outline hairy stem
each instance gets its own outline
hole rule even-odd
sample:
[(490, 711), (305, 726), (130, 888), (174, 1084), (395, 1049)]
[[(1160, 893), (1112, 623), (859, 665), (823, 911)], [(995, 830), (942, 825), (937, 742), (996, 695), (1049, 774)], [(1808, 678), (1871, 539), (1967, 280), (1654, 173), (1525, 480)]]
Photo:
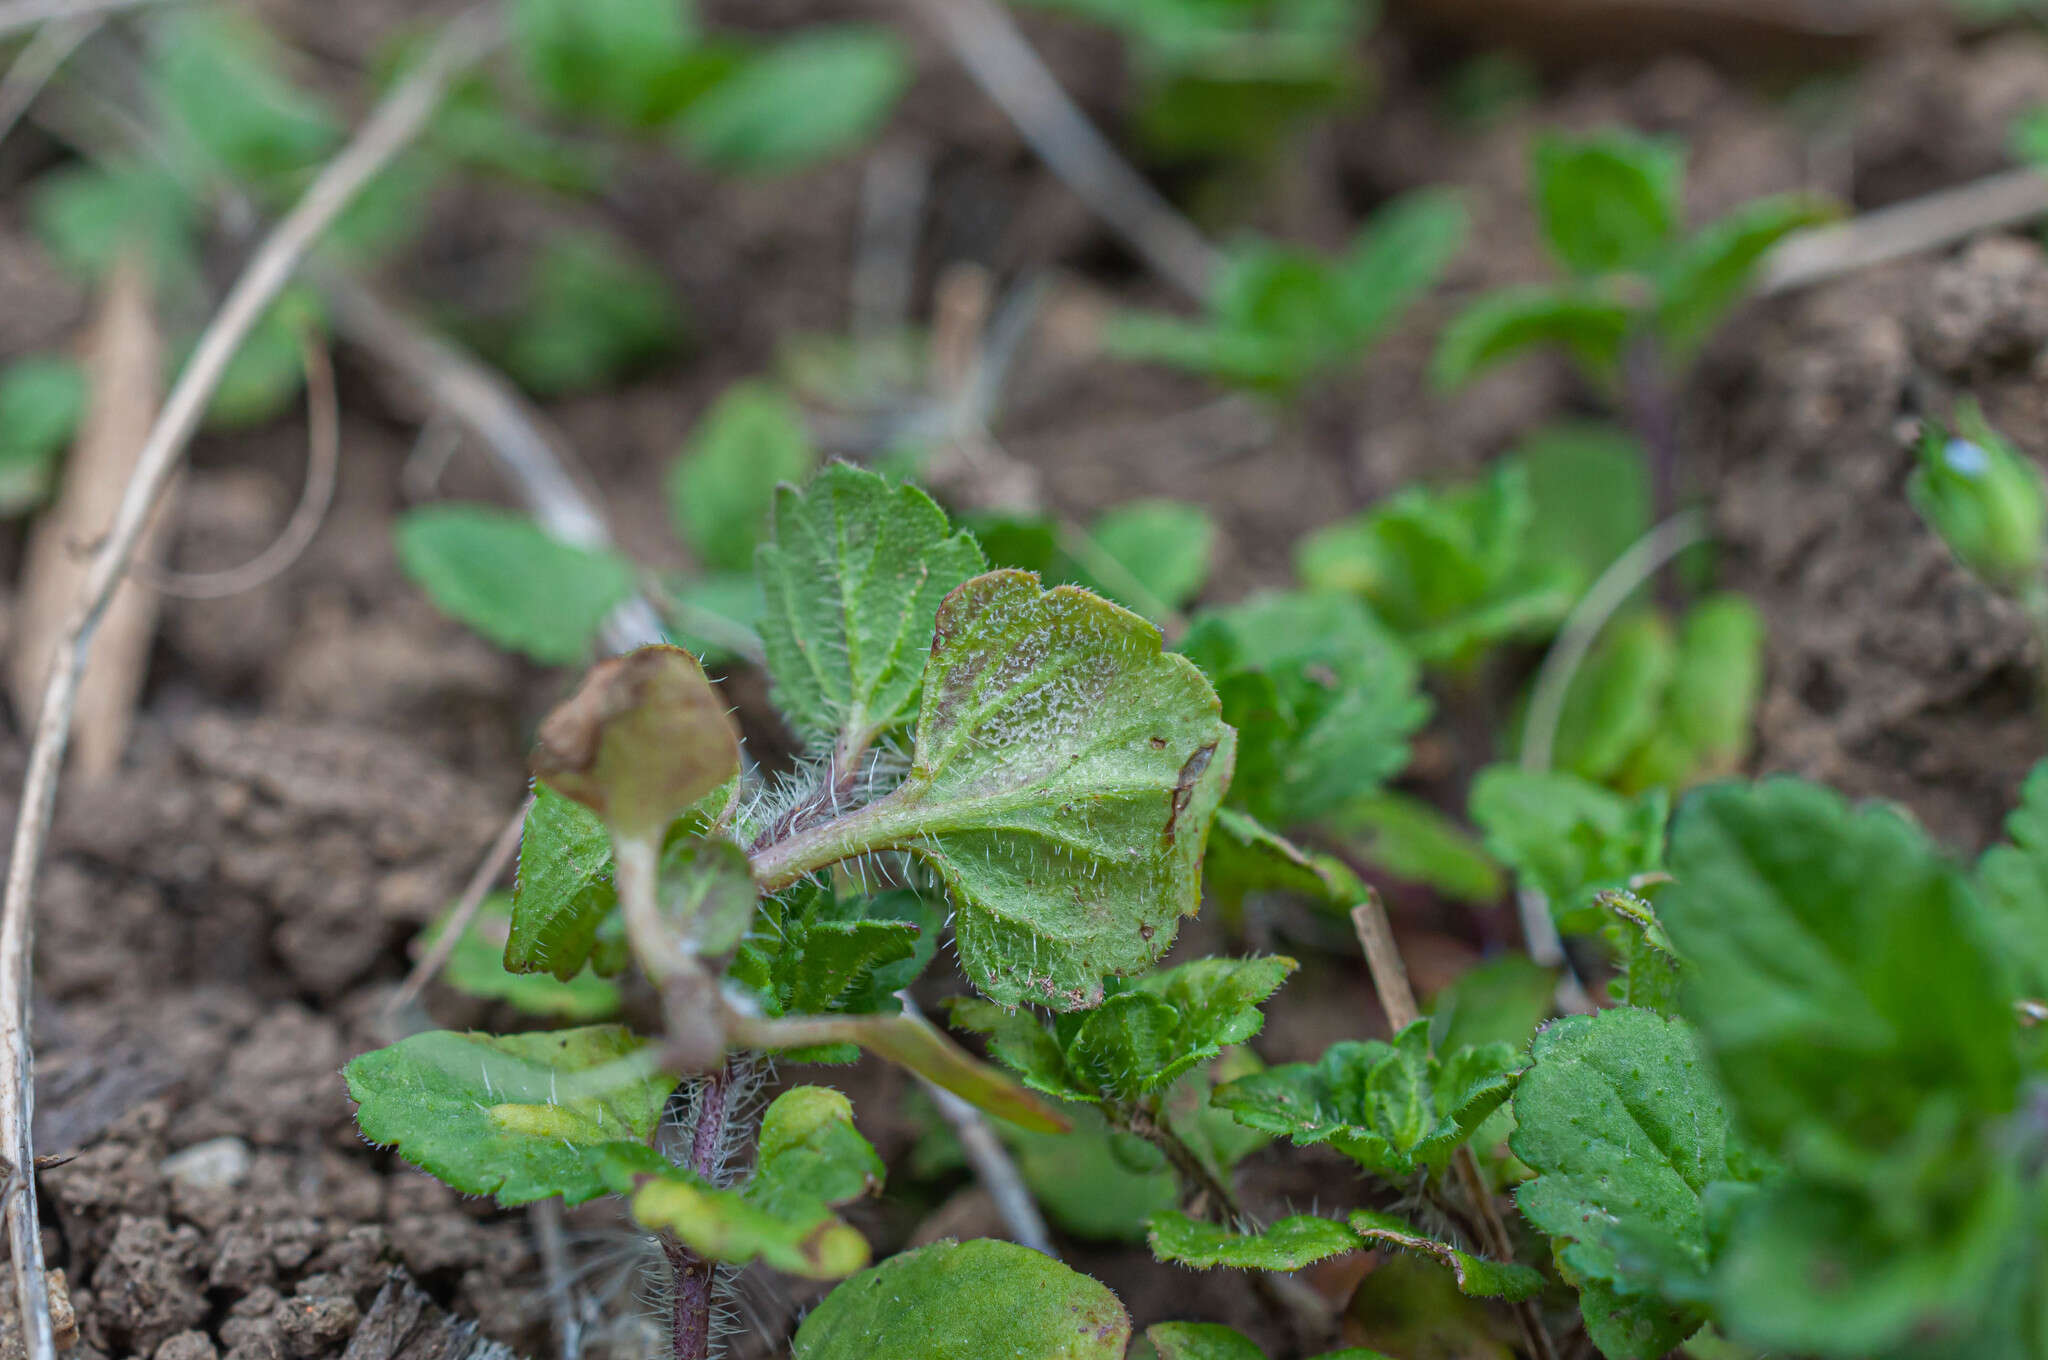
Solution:
[(1105, 1102), (1102, 1108), (1114, 1126), (1154, 1144), (1166, 1157), (1189, 1199), (1206, 1199), (1209, 1216), (1220, 1216), (1223, 1222), (1232, 1226), (1240, 1225), (1246, 1217), (1232, 1187), (1216, 1175), (1205, 1161), (1172, 1127), (1156, 1104), (1149, 1108)]
[[(715, 1288), (715, 1265), (664, 1232), (660, 1239), (673, 1276), (673, 1305), (671, 1321), (672, 1360), (709, 1360), (711, 1353), (711, 1322)], [(697, 1087), (697, 1107), (687, 1166), (706, 1181), (712, 1181), (720, 1169), (730, 1113), (732, 1067), (730, 1062), (704, 1077)]]

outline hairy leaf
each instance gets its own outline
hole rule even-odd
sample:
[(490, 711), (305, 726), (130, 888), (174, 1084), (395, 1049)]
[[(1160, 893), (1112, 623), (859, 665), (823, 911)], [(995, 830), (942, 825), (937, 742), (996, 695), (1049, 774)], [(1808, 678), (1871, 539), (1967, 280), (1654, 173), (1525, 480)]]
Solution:
[(1668, 797), (1659, 789), (1632, 800), (1567, 774), (1532, 772), (1498, 764), (1480, 771), (1470, 790), (1470, 814), (1483, 832), (1488, 850), (1517, 873), (1525, 884), (1545, 894), (1562, 929), (1575, 934), (1597, 930), (1604, 918), (1591, 900), (1603, 888), (1627, 887), (1636, 876), (1662, 869)]
[[(467, 995), (488, 1000), (502, 1000), (529, 1014), (558, 1017), (571, 1022), (599, 1020), (617, 1013), (620, 1003), (619, 989), (610, 982), (585, 971), (565, 981), (543, 974), (511, 972), (504, 963), (504, 941), (509, 925), (511, 898), (506, 894), (489, 895), (450, 952), (442, 975), (449, 986)], [(430, 947), (447, 927), (445, 918), (421, 936), (421, 949)]]
[(1467, 1296), (1519, 1301), (1535, 1297), (1543, 1289), (1543, 1275), (1523, 1264), (1497, 1262), (1477, 1257), (1420, 1232), (1394, 1215), (1359, 1209), (1348, 1216), (1347, 1223), (1368, 1246), (1401, 1248), (1429, 1257), (1450, 1269), (1459, 1291)]
[(758, 570), (767, 601), (760, 628), (778, 707), (802, 735), (813, 741), (834, 740), (848, 753), (862, 750), (914, 711), (935, 616), (946, 594), (983, 568), (981, 552), (969, 535), (951, 532), (944, 513), (923, 492), (844, 465), (833, 465), (802, 489), (782, 488), (775, 495), (771, 542), (758, 551)]
[(1239, 904), (1251, 893), (1273, 891), (1299, 896), (1341, 914), (1365, 899), (1368, 889), (1355, 873), (1333, 856), (1309, 852), (1269, 829), (1241, 811), (1227, 807), (1219, 810), (1205, 865), (1205, 886), (1212, 896), (1228, 904)]
[(546, 664), (572, 664), (585, 658), (606, 615), (633, 592), (633, 570), (615, 555), (560, 542), (526, 517), (478, 505), (444, 505), (411, 510), (400, 518), (395, 533), (400, 562), (409, 578), (423, 589), (440, 609), (497, 643)]
[(1373, 792), (1408, 763), (1408, 738), (1427, 721), (1429, 702), (1419, 691), (1419, 670), (1409, 652), (1356, 599), (1329, 591), (1312, 593), (1269, 593), (1199, 615), (1181, 647), (1216, 682), (1226, 720), (1238, 730), (1238, 764), (1233, 780), (1233, 801), (1262, 820), (1285, 827), (1311, 820), (1356, 797)]
[(1604, 933), (1615, 944), (1618, 968), (1608, 987), (1616, 1002), (1669, 1016), (1676, 1013), (1682, 962), (1648, 901), (1624, 889), (1611, 889), (1596, 894), (1596, 901), (1614, 918)]
[(644, 1042), (620, 1025), (601, 1025), (562, 1031), (500, 1036), (431, 1031), (355, 1058), (343, 1069), (363, 1136), (466, 1194), (493, 1195), (506, 1206), (559, 1195), (576, 1204), (606, 1191), (602, 1167), (607, 1154), (653, 1156), (642, 1144), (653, 1131), (675, 1082), (646, 1063), (626, 1062), (644, 1049)]
[(730, 387), (701, 420), (680, 458), (671, 467), (667, 482), (671, 518), (686, 541), (708, 567), (729, 571), (743, 571), (753, 565), (756, 545), (764, 535), (778, 484), (801, 481), (810, 474), (818, 459), (799, 408), (776, 387), (750, 381)]
[[(898, 890), (867, 897), (843, 897), (825, 886), (762, 901), (760, 915), (726, 975), (754, 992), (766, 1015), (891, 1012), (901, 1008), (893, 994), (913, 982), (933, 958), (943, 926), (943, 914), (912, 892)], [(805, 1052), (798, 1061), (852, 1061), (858, 1054), (850, 1045), (838, 1049)]]
[(795, 1336), (792, 1360), (983, 1360), (1006, 1353), (1026, 1355), (1035, 1360), (1122, 1360), (1132, 1331), (1128, 1315), (1108, 1288), (1043, 1254), (1009, 1242), (983, 1239), (961, 1243), (947, 1241), (901, 1253), (843, 1283), (808, 1315)]
[(759, 174), (787, 172), (859, 145), (882, 127), (910, 78), (911, 64), (902, 40), (886, 28), (864, 25), (812, 26), (745, 60), (693, 104), (678, 124), (684, 143), (694, 155), (716, 168)]
[(763, 1114), (755, 1169), (741, 1190), (713, 1187), (687, 1168), (665, 1167), (651, 1175), (635, 1175), (645, 1169), (634, 1164), (621, 1168), (620, 1189), (630, 1191), (631, 1213), (643, 1227), (671, 1234), (703, 1258), (739, 1267), (760, 1261), (778, 1270), (813, 1279), (835, 1279), (865, 1267), (871, 1251), (859, 1231), (835, 1216), (834, 1208), (879, 1189), (885, 1170), (879, 1155), (854, 1126), (851, 1104), (841, 1092), (818, 1086), (797, 1086), (781, 1093)]
[(589, 960), (601, 924), (617, 906), (609, 834), (593, 812), (541, 783), (534, 786), (534, 804), (527, 814), (520, 844), (509, 935), (504, 957), (506, 967), (518, 973), (549, 972), (565, 983), (577, 975)]
[(1327, 1258), (1363, 1249), (1358, 1235), (1344, 1224), (1311, 1215), (1286, 1216), (1260, 1231), (1242, 1232), (1194, 1219), (1174, 1209), (1154, 1215), (1148, 1239), (1157, 1259), (1199, 1269), (1227, 1268), (1296, 1271)]
[[(1513, 1152), (1539, 1174), (1517, 1190), (1517, 1201), (1530, 1221), (1560, 1242), (1560, 1261), (1573, 1278), (1605, 1286), (1582, 1296), (1587, 1325), (1608, 1357), (1655, 1360), (1695, 1332), (1705, 1317), (1695, 1304), (1711, 1265), (1707, 1213), (1702, 1200), (1714, 1182), (1746, 1179), (1734, 1146), (1729, 1117), (1696, 1036), (1687, 1024), (1632, 1007), (1557, 1020), (1539, 1033), (1513, 1103), (1518, 1126), (1510, 1141)], [(1617, 1299), (1672, 1299), (1668, 1304), (1617, 1306)]]
[(894, 792), (868, 807), (785, 840), (756, 859), (756, 871), (769, 888), (811, 868), (877, 849), (910, 850), (940, 874), (956, 906), (955, 936), (964, 970), (982, 993), (1007, 1006), (1029, 999), (1066, 1011), (1098, 1003), (1104, 977), (1144, 969), (1169, 948), (1180, 917), (1197, 909), (1202, 849), (1232, 766), (1234, 735), (1221, 719), (1214, 691), (1187, 658), (1162, 652), (1158, 632), (1141, 618), (1076, 587), (1043, 590), (1030, 574), (1000, 570), (975, 578), (949, 594), (939, 611), (925, 679), (912, 770)]
[(1344, 1041), (1331, 1046), (1316, 1064), (1289, 1064), (1236, 1080), (1217, 1090), (1214, 1102), (1249, 1126), (1287, 1138), (1300, 1146), (1327, 1142), (1379, 1175), (1402, 1176), (1421, 1168), (1441, 1173), (1450, 1157), (1488, 1115), (1508, 1098), (1521, 1062), (1516, 1050), (1506, 1043), (1456, 1051), (1441, 1061), (1429, 1051), (1428, 1021), (1419, 1019), (1398, 1034), (1393, 1043)]

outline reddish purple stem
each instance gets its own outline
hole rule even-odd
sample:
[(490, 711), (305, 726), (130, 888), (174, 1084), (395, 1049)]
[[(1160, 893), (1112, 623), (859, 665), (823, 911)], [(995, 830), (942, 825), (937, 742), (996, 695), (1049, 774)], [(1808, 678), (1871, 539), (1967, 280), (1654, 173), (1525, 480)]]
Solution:
[[(711, 1352), (711, 1322), (715, 1265), (665, 1233), (661, 1241), (673, 1274), (672, 1354), (675, 1360), (709, 1360)], [(718, 1171), (728, 1123), (731, 1070), (729, 1063), (706, 1076), (699, 1089), (697, 1114), (691, 1140), (688, 1167), (709, 1182)]]

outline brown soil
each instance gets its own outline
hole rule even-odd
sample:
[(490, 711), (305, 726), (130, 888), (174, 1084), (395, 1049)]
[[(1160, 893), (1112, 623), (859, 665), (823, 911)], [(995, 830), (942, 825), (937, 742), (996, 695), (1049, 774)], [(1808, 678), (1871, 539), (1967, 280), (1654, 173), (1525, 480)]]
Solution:
[[(358, 1143), (337, 1069), (350, 1056), (414, 1028), (513, 1022), (436, 986), (414, 1014), (384, 1015), (415, 934), (454, 894), (523, 792), (522, 750), (562, 679), (509, 660), (432, 611), (401, 578), (388, 545), (417, 412), (379, 374), (347, 367), (341, 496), (311, 553), (280, 580), (227, 602), (168, 602), (128, 767), (101, 786), (67, 788), (38, 913), (38, 1149), (76, 1159), (42, 1175), (49, 1258), (66, 1273), (82, 1340), (69, 1355), (306, 1360), (340, 1354), (400, 1263), (436, 1302), (527, 1355), (553, 1352), (530, 1220), (463, 1199)], [(1530, 126), (1624, 120), (1692, 143), (1694, 211), (1705, 216), (1761, 192), (1813, 184), (1874, 206), (1998, 167), (2009, 116), (2048, 95), (2048, 56), (2032, 38), (1971, 44), (1918, 29), (1876, 48), (1818, 121), (1692, 57), (1656, 54), (1554, 73), (1539, 108), (1476, 133), (1441, 113), (1439, 40), (1380, 37), (1381, 102), (1303, 145), (1241, 219), (1328, 245), (1381, 197), (1429, 181), (1468, 185), (1477, 236), (1442, 298), (1357, 373), (1290, 416), (1171, 375), (1101, 362), (1094, 338), (1109, 306), (1171, 304), (1042, 171), (940, 50), (920, 37), (920, 80), (890, 135), (929, 152), (934, 170), (921, 296), (943, 264), (974, 260), (1007, 279), (1044, 266), (1061, 271), (996, 428), (1006, 454), (1039, 472), (1052, 504), (1077, 517), (1136, 495), (1171, 495), (1207, 504), (1223, 526), (1213, 597), (1286, 579), (1292, 539), (1412, 478), (1469, 471), (1544, 420), (1593, 407), (1563, 366), (1532, 359), (1447, 402), (1428, 391), (1423, 368), (1440, 317), (1474, 290), (1544, 273), (1524, 207), (1521, 158)], [(1756, 762), (1902, 803), (1959, 848), (1987, 841), (2043, 743), (2028, 691), (2031, 645), (2019, 616), (1971, 586), (1903, 500), (1911, 417), (1968, 389), (2024, 448), (2048, 451), (2048, 411), (2037, 396), (2048, 339), (2048, 259), (2031, 240), (2004, 236), (1752, 308), (1714, 345), (1686, 394), (1687, 461), (1722, 538), (1722, 576), (1765, 609), (1772, 642)], [(714, 180), (652, 154), (598, 207), (530, 209), (495, 191), (469, 191), (440, 216), (447, 232), (399, 280), (422, 298), (488, 287), (488, 259), (565, 213), (596, 212), (647, 250), (690, 304), (698, 337), (691, 357), (626, 389), (552, 410), (604, 490), (627, 545), (659, 564), (677, 560), (654, 488), (680, 437), (728, 380), (768, 368), (788, 333), (843, 328), (861, 175), (857, 162), (765, 185)], [(178, 509), (177, 561), (199, 567), (244, 559), (266, 542), (295, 494), (304, 433), (290, 421), (245, 436), (201, 440)], [(879, 1248), (993, 1226), (960, 1177), (920, 1182), (907, 1165), (919, 1131), (898, 1074), (862, 1067), (842, 1076), (893, 1174), (890, 1196), (857, 1212)], [(1259, 941), (1305, 955), (1258, 1045), (1272, 1062), (1312, 1057), (1333, 1039), (1383, 1028), (1357, 960), (1313, 923), (1255, 921)], [(67, 343), (86, 303), (42, 255), (12, 205), (0, 208), (0, 357)], [(1070, 1260), (1116, 1287), (1140, 1321), (1215, 1317), (1271, 1335), (1247, 1291), (1153, 1265), (1145, 1252), (1068, 1241)], [(630, 1354), (644, 1337), (629, 1235), (600, 1207), (571, 1217), (571, 1247), (611, 1280), (584, 1354)], [(1411, 893), (1397, 899), (1421, 981), (1443, 978), (1507, 930), (1504, 913), (1459, 913)], [(1115, 45), (1071, 25), (1033, 21), (1029, 28), (1092, 112), (1115, 127), (1124, 97)], [(1263, 1156), (1246, 1181), (1261, 1213), (1345, 1203), (1362, 1189), (1334, 1159)], [(337, 37), (328, 6), (266, 4), (292, 36), (334, 62), (358, 61), (411, 6), (378, 4), (379, 22)], [(744, 1285), (745, 1354), (774, 1354), (815, 1287), (764, 1277)], [(884, 3), (712, 5), (748, 26), (898, 12)], [(466, 447), (440, 490), (473, 498), (503, 495), (483, 454)], [(19, 724), (0, 753), (0, 788), (19, 787)], [(9, 149), (16, 174), (53, 156), (47, 146)]]

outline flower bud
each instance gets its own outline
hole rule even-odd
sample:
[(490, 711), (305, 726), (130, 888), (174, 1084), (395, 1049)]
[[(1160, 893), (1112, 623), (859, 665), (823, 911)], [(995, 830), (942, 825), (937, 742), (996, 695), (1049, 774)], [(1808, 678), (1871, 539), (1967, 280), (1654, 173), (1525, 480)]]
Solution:
[(1915, 507), (1963, 565), (1993, 589), (2014, 594), (2039, 579), (2047, 553), (2048, 507), (2039, 470), (1987, 424), (1973, 402), (1959, 409), (1957, 430), (1950, 432), (1931, 424), (1921, 443), (1919, 464), (1909, 481), (1908, 492)]

